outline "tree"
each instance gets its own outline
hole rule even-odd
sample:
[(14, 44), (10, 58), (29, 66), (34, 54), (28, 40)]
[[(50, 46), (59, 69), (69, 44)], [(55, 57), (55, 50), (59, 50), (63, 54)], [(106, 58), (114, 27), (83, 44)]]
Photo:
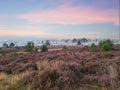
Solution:
[(32, 53), (34, 49), (34, 43), (33, 42), (29, 42), (25, 45), (25, 49), (27, 53), (28, 52)]
[(50, 46), (50, 41), (48, 40), (46, 40), (46, 45), (49, 46)]
[(3, 47), (5, 48), (9, 48), (8, 44), (7, 43), (3, 43)]
[(108, 39), (105, 41), (109, 43), (111, 50), (113, 47), (113, 42), (109, 39)]
[(78, 39), (77, 45), (81, 45), (81, 41), (79, 40)]
[(15, 47), (15, 45), (12, 41), (12, 43), (10, 43), (9, 47), (11, 48)]
[(87, 40), (89, 39), (83, 38), (79, 40), (84, 43), (89, 41)]
[(92, 45), (90, 47), (90, 51), (95, 52), (96, 50), (96, 46), (93, 42)]
[(78, 42), (77, 41), (77, 39), (75, 38), (71, 41), (74, 43)]
[(41, 50), (41, 52), (47, 52), (48, 50), (47, 45), (42, 45)]
[(100, 43), (100, 50), (103, 51), (108, 51), (112, 50), (113, 46), (113, 45), (112, 41), (108, 39), (109, 40), (104, 40), (104, 41)]
[(101, 47), (103, 42), (101, 40), (99, 43), (100, 48)]
[(65, 40), (65, 43), (68, 43), (68, 40)]

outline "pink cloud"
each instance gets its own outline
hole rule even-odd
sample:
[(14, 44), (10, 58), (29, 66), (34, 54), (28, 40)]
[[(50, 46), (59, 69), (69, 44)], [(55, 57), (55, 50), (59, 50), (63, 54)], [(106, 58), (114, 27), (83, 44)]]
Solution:
[(26, 36), (37, 36), (42, 35), (46, 35), (49, 34), (43, 31), (38, 30), (34, 30), (36, 32), (33, 32), (33, 30), (4, 30), (0, 30), (1, 34), (0, 32), (0, 36), (17, 36), (21, 37)]
[(0, 20), (1, 20), (6, 18), (4, 16), (0, 16)]
[(39, 12), (40, 11), (35, 12), (31, 12), (24, 14), (18, 16), (21, 18), (27, 20), (34, 23), (43, 23), (58, 24), (62, 24), (66, 25), (71, 24), (75, 25), (79, 24), (83, 24), (98, 23), (112, 23), (116, 25), (119, 25), (119, 14), (118, 10), (114, 9), (102, 10), (98, 10), (94, 8), (88, 7), (82, 7), (80, 6), (78, 7), (66, 5), (61, 5), (63, 6), (60, 6), (54, 9), (50, 10), (41, 11)]

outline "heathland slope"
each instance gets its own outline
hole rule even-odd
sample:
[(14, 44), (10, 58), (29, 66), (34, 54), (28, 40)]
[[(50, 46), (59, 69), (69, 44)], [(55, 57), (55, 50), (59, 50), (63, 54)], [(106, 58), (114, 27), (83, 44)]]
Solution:
[(120, 56), (120, 45), (116, 45), (114, 49), (114, 50), (107, 52), (90, 52), (88, 47), (75, 47), (68, 49), (65, 50), (51, 51), (43, 53), (39, 53), (27, 54), (16, 56), (8, 55), (4, 56), (0, 56), (0, 90), (51, 90), (96, 90), (101, 89), (99, 90), (105, 89), (109, 89), (107, 90), (114, 89), (118, 89), (120, 84)]

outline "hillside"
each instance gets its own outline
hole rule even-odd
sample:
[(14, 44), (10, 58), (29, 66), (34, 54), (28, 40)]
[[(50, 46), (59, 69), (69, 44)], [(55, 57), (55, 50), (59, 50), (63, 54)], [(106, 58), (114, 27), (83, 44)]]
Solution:
[(17, 56), (9, 55), (4, 56), (0, 56), (0, 90), (96, 90), (100, 89), (102, 90), (107, 89), (107, 90), (120, 88), (119, 87), (120, 73), (120, 68), (119, 70), (120, 64), (120, 45), (116, 45), (114, 50), (113, 50), (109, 52), (90, 52), (88, 48), (89, 47), (73, 47), (65, 50), (51, 51), (43, 53), (25, 54)]

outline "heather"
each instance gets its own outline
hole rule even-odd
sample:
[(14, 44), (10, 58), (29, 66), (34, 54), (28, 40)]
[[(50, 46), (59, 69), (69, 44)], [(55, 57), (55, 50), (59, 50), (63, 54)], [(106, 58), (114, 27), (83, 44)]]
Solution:
[(69, 47), (65, 49), (52, 51), (35, 53), (29, 53), (17, 55), (10, 54), (6, 55), (0, 56), (0, 90), (119, 90), (120, 88), (119, 86), (120, 84), (120, 45), (114, 45), (112, 50), (111, 51), (101, 52), (99, 47), (96, 46), (97, 50), (95, 52), (91, 52), (91, 50), (89, 50), (89, 47), (75, 46), (77, 47)]

